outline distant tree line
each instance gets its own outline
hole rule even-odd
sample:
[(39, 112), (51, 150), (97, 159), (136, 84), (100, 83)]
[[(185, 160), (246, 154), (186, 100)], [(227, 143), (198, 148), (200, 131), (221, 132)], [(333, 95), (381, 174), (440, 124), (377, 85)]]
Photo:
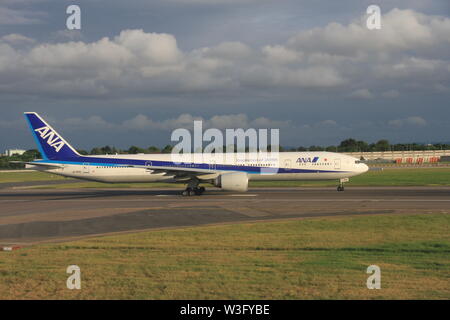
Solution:
[[(433, 144), (422, 144), (414, 143), (406, 144), (402, 143), (398, 144), (390, 144), (388, 140), (383, 139), (375, 143), (369, 143), (350, 138), (343, 140), (338, 146), (318, 146), (314, 145), (307, 147), (302, 146), (298, 147), (292, 147), (288, 148), (280, 146), (279, 149), (281, 152), (288, 151), (319, 151), (342, 152), (362, 152), (385, 151), (411, 151), (434, 150), (450, 150), (450, 144), (441, 143)], [(80, 154), (85, 155), (118, 154), (158, 153), (171, 153), (173, 146), (167, 145), (161, 148), (155, 146), (151, 146), (147, 148), (143, 148), (136, 146), (132, 146), (127, 149), (121, 149), (109, 146), (99, 147), (92, 148), (89, 152), (85, 150), (77, 150)], [(26, 162), (41, 158), (39, 151), (35, 149), (31, 149), (26, 151), (23, 155), (14, 155), (10, 157), (4, 156), (0, 156), (0, 169), (16, 169), (23, 168), (23, 165), (11, 163), (8, 161), (22, 161)], [(227, 149), (224, 145), (224, 151)], [(270, 152), (270, 145), (268, 149)]]
[(151, 153), (171, 153), (173, 146), (167, 144), (165, 147), (161, 148), (155, 146), (151, 146), (147, 148), (143, 148), (136, 146), (132, 146), (127, 149), (120, 149), (113, 146), (113, 147), (107, 145), (103, 147), (96, 147), (90, 150), (90, 152), (81, 149), (77, 150), (80, 154), (85, 155), (90, 155), (113, 154), (128, 154)]
[[(450, 150), (450, 144), (443, 144), (439, 143), (435, 144), (423, 144), (413, 143), (407, 144), (403, 143), (395, 144), (390, 144), (388, 140), (383, 139), (375, 143), (368, 143), (363, 141), (350, 138), (342, 141), (339, 145), (323, 146), (318, 146), (314, 145), (307, 147), (303, 146), (295, 147), (284, 147), (280, 146), (279, 149), (281, 152), (294, 151), (319, 151), (342, 152), (363, 152), (386, 151), (409, 151), (432, 150)], [(92, 154), (126, 154), (149, 153), (170, 153), (173, 147), (173, 146), (167, 144), (164, 148), (160, 148), (153, 146), (146, 148), (142, 148), (134, 146), (124, 150), (109, 146), (93, 148), (89, 153), (83, 150), (77, 150), (82, 154)], [(267, 150), (271, 151), (271, 146), (269, 145)], [(226, 151), (226, 146), (223, 146), (223, 150)], [(247, 147), (245, 151), (249, 151)]]
[(450, 144), (445, 144), (440, 143), (434, 144), (423, 144), (413, 143), (407, 144), (403, 143), (395, 144), (390, 144), (388, 140), (382, 139), (375, 143), (368, 143), (364, 141), (357, 140), (350, 138), (342, 141), (339, 145), (335, 146), (316, 146), (292, 148), (288, 151), (319, 151), (342, 152), (364, 152), (387, 151), (412, 151), (435, 150), (446, 150), (450, 149)]
[(39, 151), (35, 149), (30, 149), (32, 150), (28, 150), (23, 154), (21, 155), (3, 156), (0, 157), (0, 169), (20, 169), (24, 167), (24, 166), (25, 165), (21, 164), (10, 163), (10, 161), (20, 161), (27, 162), (35, 160), (33, 159), (37, 159), (41, 158), (41, 155)]

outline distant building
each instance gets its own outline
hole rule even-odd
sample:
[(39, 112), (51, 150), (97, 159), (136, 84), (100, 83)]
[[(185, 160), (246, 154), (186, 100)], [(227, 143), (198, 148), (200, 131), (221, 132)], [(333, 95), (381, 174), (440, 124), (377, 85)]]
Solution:
[(11, 156), (16, 154), (17, 155), (21, 155), (25, 153), (26, 151), (27, 150), (17, 149), (8, 149), (5, 151), (5, 155), (7, 156)]
[(369, 162), (387, 162), (385, 161), (394, 162), (398, 164), (404, 163), (409, 164), (434, 163), (450, 158), (450, 150), (425, 150), (423, 151), (417, 150), (415, 151), (388, 151), (366, 152), (347, 152), (347, 154), (360, 159), (362, 158)]

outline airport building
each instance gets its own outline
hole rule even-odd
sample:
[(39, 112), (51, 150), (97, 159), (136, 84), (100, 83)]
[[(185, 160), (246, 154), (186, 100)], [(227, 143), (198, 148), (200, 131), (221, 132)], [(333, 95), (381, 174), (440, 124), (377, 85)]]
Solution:
[(25, 153), (26, 151), (27, 150), (17, 149), (9, 149), (5, 150), (5, 155), (8, 156), (17, 155), (21, 155)]

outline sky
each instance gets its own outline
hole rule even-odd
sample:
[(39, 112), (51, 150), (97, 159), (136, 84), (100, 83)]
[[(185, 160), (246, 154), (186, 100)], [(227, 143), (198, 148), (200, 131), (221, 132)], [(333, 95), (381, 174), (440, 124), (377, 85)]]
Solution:
[[(9, 148), (36, 148), (22, 114), (26, 111), (37, 111), (76, 148), (85, 149), (107, 145), (126, 148), (134, 144), (143, 147), (169, 145), (172, 130), (179, 128), (191, 128), (194, 120), (204, 120), (204, 128), (274, 128), (280, 130), (280, 144), (287, 146), (334, 145), (349, 137), (372, 142), (384, 139), (397, 143), (450, 142), (450, 4), (448, 0), (303, 1), (299, 0), (91, 0), (87, 1), (39, 0), (0, 0), (0, 152)], [(74, 3), (81, 8), (81, 30), (68, 30), (66, 8)], [(372, 31), (367, 28), (367, 7), (373, 3), (381, 8), (381, 29)]]

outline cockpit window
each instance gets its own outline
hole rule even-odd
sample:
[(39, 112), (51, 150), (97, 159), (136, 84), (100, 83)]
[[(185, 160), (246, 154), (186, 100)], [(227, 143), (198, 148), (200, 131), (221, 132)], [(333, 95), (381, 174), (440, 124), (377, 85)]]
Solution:
[(355, 164), (358, 164), (363, 162), (360, 160), (355, 160)]

